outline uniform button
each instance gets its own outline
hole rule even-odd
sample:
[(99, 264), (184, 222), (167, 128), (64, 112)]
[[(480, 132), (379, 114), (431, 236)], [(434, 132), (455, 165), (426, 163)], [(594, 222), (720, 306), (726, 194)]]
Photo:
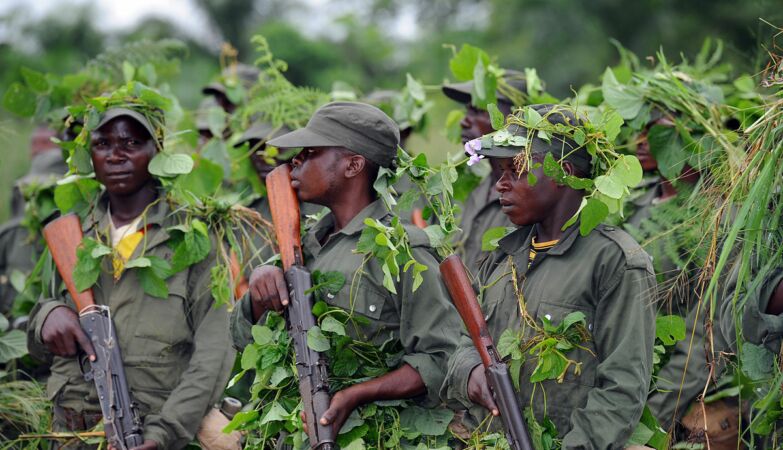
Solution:
[(593, 324), (591, 323), (589, 324), (588, 325), (588, 330), (591, 331), (592, 331), (593, 327)]
[(377, 309), (378, 308), (374, 305), (370, 305), (369, 307), (369, 311), (371, 312), (375, 312)]
[(330, 293), (328, 293), (327, 296), (327, 298), (332, 299), (334, 298), (334, 294)]
[(605, 229), (607, 231), (614, 231), (615, 229), (614, 227), (610, 226), (606, 226)]
[(549, 314), (545, 314), (544, 316), (547, 320), (551, 320), (551, 315)]

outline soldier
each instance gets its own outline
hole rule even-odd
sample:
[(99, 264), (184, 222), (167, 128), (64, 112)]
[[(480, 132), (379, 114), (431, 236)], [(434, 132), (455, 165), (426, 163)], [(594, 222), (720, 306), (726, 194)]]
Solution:
[[(126, 262), (141, 255), (158, 257), (170, 262), (172, 256), (167, 229), (185, 221), (184, 214), (173, 210), (147, 167), (162, 142), (162, 130), (154, 128), (145, 115), (133, 109), (111, 108), (105, 113), (90, 137), (91, 155), (96, 178), (105, 188), (105, 192), (82, 224), (86, 236), (106, 242), (114, 249), (93, 288), (96, 304), (110, 305), (130, 388), (143, 420), (144, 444), (136, 449), (181, 449), (192, 440), (202, 420), (223, 392), (235, 354), (227, 349), (230, 343), (227, 308), (214, 306), (210, 288), (210, 271), (216, 261), (214, 245), (208, 257), (165, 279), (169, 298), (157, 298), (144, 293), (137, 270), (123, 268)], [(102, 417), (93, 383), (85, 380), (76, 356), (79, 348), (94, 359), (92, 346), (80, 326), (73, 302), (63, 290), (47, 298), (42, 298), (32, 312), (28, 335), (28, 346), (32, 354), (42, 358), (54, 355), (46, 391), (54, 406), (53, 428), (58, 431), (91, 429)]]
[[(406, 226), (414, 259), (430, 268), (422, 273), (424, 280), (416, 292), (412, 291), (413, 277), (410, 272), (403, 273), (394, 295), (383, 286), (383, 271), (377, 260), (371, 257), (364, 265), (365, 256), (355, 252), (366, 219), (370, 218), (389, 223), (393, 216), (372, 188), (379, 168), (394, 165), (400, 132), (394, 122), (376, 107), (360, 103), (336, 102), (320, 107), (304, 128), (271, 140), (269, 144), (281, 148), (304, 147), (292, 161), (292, 184), (300, 201), (311, 202), (328, 207), (332, 211), (308, 231), (302, 239), (306, 265), (312, 271), (339, 272), (353, 282), (326, 299), (329, 304), (349, 310), (367, 319), (366, 324), (351, 329), (352, 337), (380, 346), (391, 337), (400, 342), (405, 353), (399, 366), (385, 375), (353, 385), (334, 394), (330, 407), (320, 420), (323, 425), (332, 424), (337, 433), (351, 411), (363, 404), (377, 400), (416, 398), (429, 405), (439, 404), (438, 391), (443, 380), (445, 363), (456, 343), (454, 331), (460, 327), (459, 318), (450, 302), (437, 270), (438, 261), (423, 231)], [(266, 265), (255, 269), (250, 279), (250, 293), (241, 300), (232, 313), (232, 330), (235, 346), (242, 347), (252, 340), (250, 329), (269, 310), (281, 311), (288, 303), (288, 294), (282, 271), (279, 267)]]
[[(59, 178), (68, 171), (60, 149), (50, 140), (56, 134), (50, 127), (40, 126), (33, 131), (31, 139), (31, 167), (27, 174), (14, 183), (11, 203), (12, 219), (0, 226), (0, 314), (5, 314), (9, 312), (18, 293), (10, 281), (15, 272), (24, 275), (29, 274), (33, 269), (41, 249), (37, 242), (38, 236), (32, 236), (25, 224), (25, 202), (23, 192), (30, 188), (50, 186)], [(48, 211), (36, 211), (37, 214), (48, 214)]]
[(230, 114), (234, 112), (241, 101), (243, 96), (246, 92), (258, 79), (260, 72), (258, 68), (248, 65), (239, 63), (230, 66), (224, 69), (221, 74), (220, 79), (210, 83), (201, 90), (204, 95), (213, 96), (217, 103), (226, 113)]
[[(589, 448), (620, 448), (627, 442), (642, 414), (652, 371), (652, 352), (655, 322), (652, 304), (654, 281), (649, 257), (629, 235), (616, 228), (600, 225), (585, 236), (580, 235), (578, 223), (563, 230), (563, 226), (579, 209), (584, 193), (557, 182), (546, 176), (540, 166), (531, 171), (538, 181), (531, 187), (525, 170), (521, 172), (514, 159), (521, 151), (529, 151), (533, 163), (541, 163), (547, 153), (552, 153), (567, 174), (588, 178), (592, 171), (590, 154), (570, 139), (552, 135), (550, 144), (538, 137), (531, 138), (529, 148), (496, 144), (477, 153), (495, 160), (502, 173), (496, 185), (502, 210), (518, 228), (499, 241), (499, 247), (482, 265), (477, 278), (482, 286), (483, 308), (492, 337), (497, 343), (505, 330), (519, 330), (525, 340), (535, 336), (531, 322), (541, 324), (544, 318), (558, 325), (571, 312), (582, 312), (585, 317), (585, 328), (591, 337), (569, 352), (567, 357), (581, 364), (581, 374), (566, 371), (561, 383), (548, 379), (535, 384), (529, 381), (537, 361), (528, 359), (521, 367), (519, 397), (521, 405), (531, 405), (538, 421), (547, 415), (555, 424), (564, 449)], [(444, 395), (469, 407), (474, 403), (498, 414), (480, 359), (467, 335), (461, 338), (459, 349), (450, 357)], [(535, 110), (552, 123), (575, 123), (574, 114), (555, 105), (537, 105)], [(512, 124), (508, 130), (512, 135), (528, 137), (528, 129)]]
[[(475, 273), (487, 253), (482, 251), (482, 237), (487, 230), (497, 227), (509, 227), (514, 226), (502, 212), (497, 193), (493, 188), (500, 177), (501, 172), (496, 161), (490, 160), (491, 172), (471, 193), (464, 204), (460, 221), (461, 234), (458, 238), (461, 249), (462, 258), (468, 269)], [(471, 93), (473, 89), (473, 81), (443, 85), (442, 92), (451, 99), (465, 105), (466, 113), (460, 124), (462, 131), (461, 135), (463, 144), (494, 131), (487, 111), (475, 107), (471, 102)], [(523, 73), (507, 69), (504, 75), (509, 85), (523, 93), (528, 92)], [(496, 92), (498, 109), (505, 115), (511, 114), (514, 104), (512, 99), (500, 91)]]

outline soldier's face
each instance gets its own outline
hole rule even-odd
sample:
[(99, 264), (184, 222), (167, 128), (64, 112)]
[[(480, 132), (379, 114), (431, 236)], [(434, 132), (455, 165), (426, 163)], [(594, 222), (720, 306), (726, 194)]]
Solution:
[(636, 155), (643, 170), (649, 172), (657, 169), (657, 162), (651, 153), (648, 138), (649, 127), (646, 127), (639, 135), (637, 139)]
[(483, 110), (478, 109), (469, 104), (466, 106), (467, 110), (465, 116), (460, 123), (462, 131), (461, 137), (463, 145), (464, 144), (469, 141), (490, 133), (494, 131), (491, 125), (490, 117), (488, 112)]
[(156, 148), (154, 140), (143, 126), (129, 117), (117, 117), (91, 133), (91, 154), (97, 180), (103, 184), (109, 193), (120, 195), (129, 195), (137, 192), (152, 180), (152, 176), (148, 170), (149, 163), (156, 153)]
[[(554, 180), (544, 175), (543, 170), (539, 167), (531, 171), (536, 178), (536, 183), (531, 186), (528, 182), (527, 171), (518, 171), (513, 158), (496, 158), (501, 171), (501, 175), (495, 186), (500, 195), (500, 201), (502, 212), (507, 215), (510, 221), (516, 225), (523, 226), (543, 222), (551, 214), (560, 194), (561, 186), (557, 185)], [(533, 162), (541, 162), (543, 158), (534, 157)]]
[(309, 202), (322, 205), (328, 205), (334, 191), (344, 179), (344, 169), (342, 165), (344, 158), (343, 152), (338, 149), (327, 147), (305, 147), (291, 162), (292, 168), (291, 172), (292, 186), (296, 191), (298, 199), (303, 202)]

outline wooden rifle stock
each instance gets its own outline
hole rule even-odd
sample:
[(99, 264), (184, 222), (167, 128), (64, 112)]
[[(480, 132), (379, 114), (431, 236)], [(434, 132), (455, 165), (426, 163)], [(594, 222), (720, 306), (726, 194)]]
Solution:
[(500, 359), (488, 330), (487, 324), (468, 276), (466, 268), (458, 255), (450, 255), (439, 265), (443, 281), (466, 327), (479, 354), (486, 373), (488, 383), (500, 413), (509, 446), (513, 450), (530, 450), (534, 449), (508, 369), (507, 365)]
[(48, 246), (54, 262), (79, 312), (95, 304), (91, 288), (81, 292), (76, 289), (73, 274), (77, 261), (77, 248), (82, 243), (83, 235), (80, 220), (75, 214), (68, 214), (57, 219), (46, 225), (43, 230), (43, 236)]
[(270, 209), (284, 270), (288, 270), (292, 265), (303, 265), (303, 261), (301, 249), (300, 218), (299, 203), (291, 183), (289, 165), (283, 164), (270, 172), (266, 178), (267, 194), (269, 199)]

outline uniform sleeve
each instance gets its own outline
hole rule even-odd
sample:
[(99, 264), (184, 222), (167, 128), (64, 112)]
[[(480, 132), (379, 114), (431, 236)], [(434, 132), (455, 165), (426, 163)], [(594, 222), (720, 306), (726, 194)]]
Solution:
[(244, 349), (249, 344), (253, 342), (252, 332), (253, 320), (252, 305), (248, 291), (234, 307), (231, 313), (230, 322), (230, 329), (232, 341), (234, 348), (240, 351)]
[(464, 330), (460, 336), (458, 346), (456, 350), (449, 359), (446, 377), (441, 389), (441, 399), (454, 408), (470, 408), (476, 406), (469, 400), (467, 388), (470, 374), (475, 367), (482, 363), (478, 352), (475, 348), (472, 341)]
[(58, 307), (62, 306), (74, 308), (65, 299), (61, 299), (41, 297), (34, 307), (30, 314), (30, 319), (27, 328), (27, 342), (28, 352), (35, 358), (42, 361), (46, 361), (52, 356), (43, 344), (41, 334), (43, 325), (50, 312)]
[(778, 353), (783, 332), (783, 315), (774, 315), (765, 313), (770, 299), (779, 283), (783, 280), (783, 268), (774, 269), (758, 286), (751, 286), (749, 290), (741, 288), (738, 292), (737, 285), (740, 265), (736, 264), (728, 280), (721, 303), (720, 318), (721, 331), (726, 338), (731, 349), (736, 350), (737, 325), (735, 312), (738, 305), (742, 305), (742, 312), (739, 318), (741, 322), (738, 326), (744, 340), (757, 345), (764, 345), (774, 353)]
[(192, 267), (188, 279), (188, 295), (195, 300), (190, 303), (193, 308), (190, 314), (193, 320), (193, 353), (186, 369), (181, 375), (180, 382), (167, 399), (158, 413), (145, 416), (144, 438), (156, 441), (159, 449), (182, 448), (193, 439), (202, 420), (212, 405), (219, 400), (227, 383), (234, 360), (235, 354), (231, 347), (231, 340), (229, 330), (229, 315), (225, 304), (218, 307), (214, 306), (210, 288), (210, 269), (214, 264), (214, 254), (208, 261)]
[(427, 389), (425, 403), (429, 406), (437, 405), (440, 401), (439, 393), (445, 377), (446, 367), (449, 357), (454, 351), (462, 325), (456, 310), (451, 302), (438, 270), (439, 264), (435, 257), (424, 248), (413, 248), (412, 252), (415, 259), (429, 268), (422, 273), (424, 280), (416, 292), (412, 292), (413, 275), (407, 272), (398, 292), (402, 295), (400, 329), (400, 339), (405, 351), (403, 361), (417, 370)]
[(641, 416), (646, 401), (652, 370), (652, 354), (655, 318), (653, 307), (655, 284), (651, 271), (646, 268), (627, 267), (617, 271), (618, 275), (607, 283), (608, 288), (600, 295), (596, 310), (593, 337), (600, 362), (596, 369), (596, 385), (590, 390), (584, 407), (574, 410), (571, 415), (572, 429), (563, 437), (562, 449), (599, 449), (622, 448), (632, 433)]

